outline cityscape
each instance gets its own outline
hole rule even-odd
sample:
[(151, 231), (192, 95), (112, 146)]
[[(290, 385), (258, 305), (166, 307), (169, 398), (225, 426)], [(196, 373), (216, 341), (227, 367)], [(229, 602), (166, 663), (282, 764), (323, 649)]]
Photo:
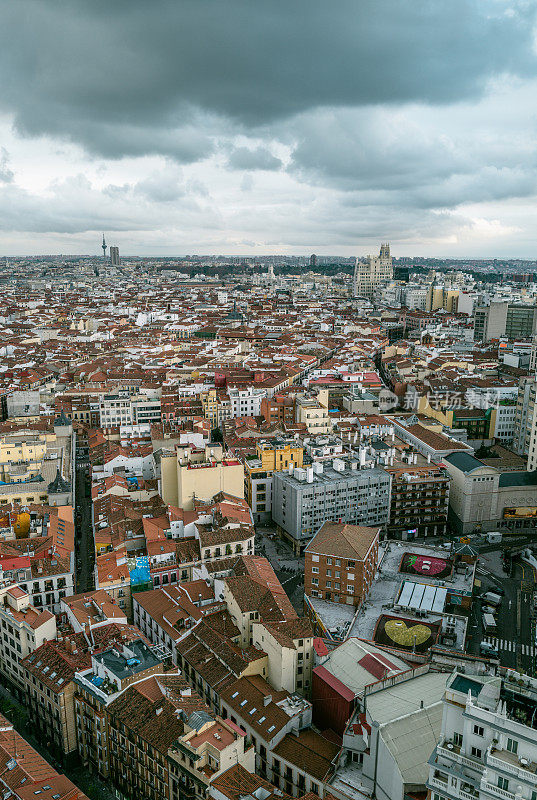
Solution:
[(28, 790), (58, 798), (146, 798), (153, 800), (308, 798), (492, 798), (533, 800), (537, 782), (537, 399), (537, 263), (513, 260), (498, 263), (393, 258), (389, 242), (354, 262), (313, 255), (259, 260), (240, 257), (128, 258), (103, 233), (99, 256), (4, 258), (0, 266), (0, 707), (4, 794), (26, 799)]
[(533, 0), (272, 0), (262, 3), (245, 0), (0, 0), (0, 800), (537, 800), (537, 3)]

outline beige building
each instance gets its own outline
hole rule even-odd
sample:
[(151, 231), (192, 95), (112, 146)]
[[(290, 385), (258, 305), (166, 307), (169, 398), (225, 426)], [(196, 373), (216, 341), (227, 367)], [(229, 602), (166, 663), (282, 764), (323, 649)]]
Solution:
[(24, 689), (24, 672), (19, 666), (20, 661), (47, 641), (55, 639), (56, 635), (56, 617), (46, 609), (37, 609), (30, 605), (29, 595), (16, 584), (7, 584), (0, 587), (0, 622), (2, 633), (0, 640), (0, 671), (15, 688), (22, 693)]
[(390, 248), (388, 244), (382, 244), (380, 250), (379, 257), (369, 255), (363, 260), (357, 258), (354, 273), (354, 297), (370, 297), (374, 294), (375, 290), (385, 285), (393, 279), (392, 259), (390, 253)]
[(177, 446), (172, 459), (168, 453), (161, 453), (161, 494), (165, 503), (169, 503), (185, 510), (192, 510), (195, 499), (210, 500), (221, 491), (244, 500), (244, 470), (242, 464), (234, 458), (226, 457), (220, 444), (210, 444), (201, 449), (190, 446)]
[(305, 424), (307, 429), (308, 433), (315, 435), (322, 434), (329, 434), (332, 430), (332, 422), (329, 416), (328, 408), (329, 398), (329, 393), (327, 389), (322, 389), (315, 398), (305, 395), (297, 395), (295, 406), (295, 416), (296, 422)]
[(449, 288), (434, 282), (428, 286), (425, 308), (428, 312), (443, 309), (449, 312), (456, 312), (458, 305), (459, 290)]
[(38, 431), (31, 429), (26, 421), (19, 429), (0, 437), (0, 505), (13, 504), (17, 505), (38, 504), (63, 505), (71, 502), (71, 483), (72, 427), (69, 419), (62, 415), (55, 420), (54, 428), (44, 431)]
[(291, 694), (298, 692), (302, 694), (309, 693), (312, 678), (313, 656), (313, 630), (310, 621), (304, 617), (287, 621), (270, 623), (266, 622), (254, 622), (252, 628), (253, 645), (267, 653), (268, 661), (268, 671), (267, 680), (276, 691), (286, 691)]

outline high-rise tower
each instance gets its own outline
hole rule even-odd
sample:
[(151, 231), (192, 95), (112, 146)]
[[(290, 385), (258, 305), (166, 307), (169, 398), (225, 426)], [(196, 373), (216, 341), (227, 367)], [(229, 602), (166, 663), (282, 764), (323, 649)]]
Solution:
[(380, 253), (377, 257), (369, 255), (364, 259), (356, 259), (356, 263), (354, 273), (354, 297), (362, 297), (371, 298), (376, 290), (385, 285), (393, 279), (393, 274), (392, 261), (389, 244), (381, 244)]
[(106, 258), (106, 253), (107, 247), (104, 234), (103, 232), (102, 245), (101, 245), (103, 252), (103, 258), (107, 259)]
[(110, 249), (110, 264), (113, 266), (118, 266), (120, 265), (120, 261), (119, 248), (116, 246), (111, 246)]

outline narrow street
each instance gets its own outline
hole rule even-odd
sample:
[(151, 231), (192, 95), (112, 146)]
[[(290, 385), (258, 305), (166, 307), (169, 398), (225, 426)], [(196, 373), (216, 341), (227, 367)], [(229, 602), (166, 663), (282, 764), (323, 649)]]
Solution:
[(77, 448), (77, 456), (75, 469), (76, 487), (75, 531), (76, 543), (76, 592), (91, 591), (94, 587), (94, 575), (95, 553), (91, 514), (91, 497), (86, 495), (90, 488), (90, 482), (87, 474), (88, 470), (87, 456)]
[(482, 625), (482, 607), (478, 598), (474, 602), (469, 623), (468, 651), (478, 654), (481, 641), (489, 641), (498, 651), (501, 665), (533, 674), (535, 670), (536, 656), (536, 648), (532, 630), (531, 618), (533, 612), (534, 592), (536, 588), (533, 570), (529, 565), (518, 559), (513, 562), (511, 574), (504, 572), (502, 565), (502, 555), (500, 549), (493, 552), (481, 553), (476, 576), (482, 583), (482, 593), (498, 590), (503, 591), (503, 599), (497, 613), (497, 631), (492, 635), (485, 634)]

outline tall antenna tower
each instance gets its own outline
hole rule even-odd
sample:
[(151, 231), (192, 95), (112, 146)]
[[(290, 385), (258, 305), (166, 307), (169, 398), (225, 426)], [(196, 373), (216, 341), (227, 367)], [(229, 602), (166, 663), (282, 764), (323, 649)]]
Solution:
[(105, 239), (104, 233), (103, 231), (102, 243), (101, 248), (102, 246), (103, 254), (103, 258), (106, 259), (106, 253), (107, 247)]

